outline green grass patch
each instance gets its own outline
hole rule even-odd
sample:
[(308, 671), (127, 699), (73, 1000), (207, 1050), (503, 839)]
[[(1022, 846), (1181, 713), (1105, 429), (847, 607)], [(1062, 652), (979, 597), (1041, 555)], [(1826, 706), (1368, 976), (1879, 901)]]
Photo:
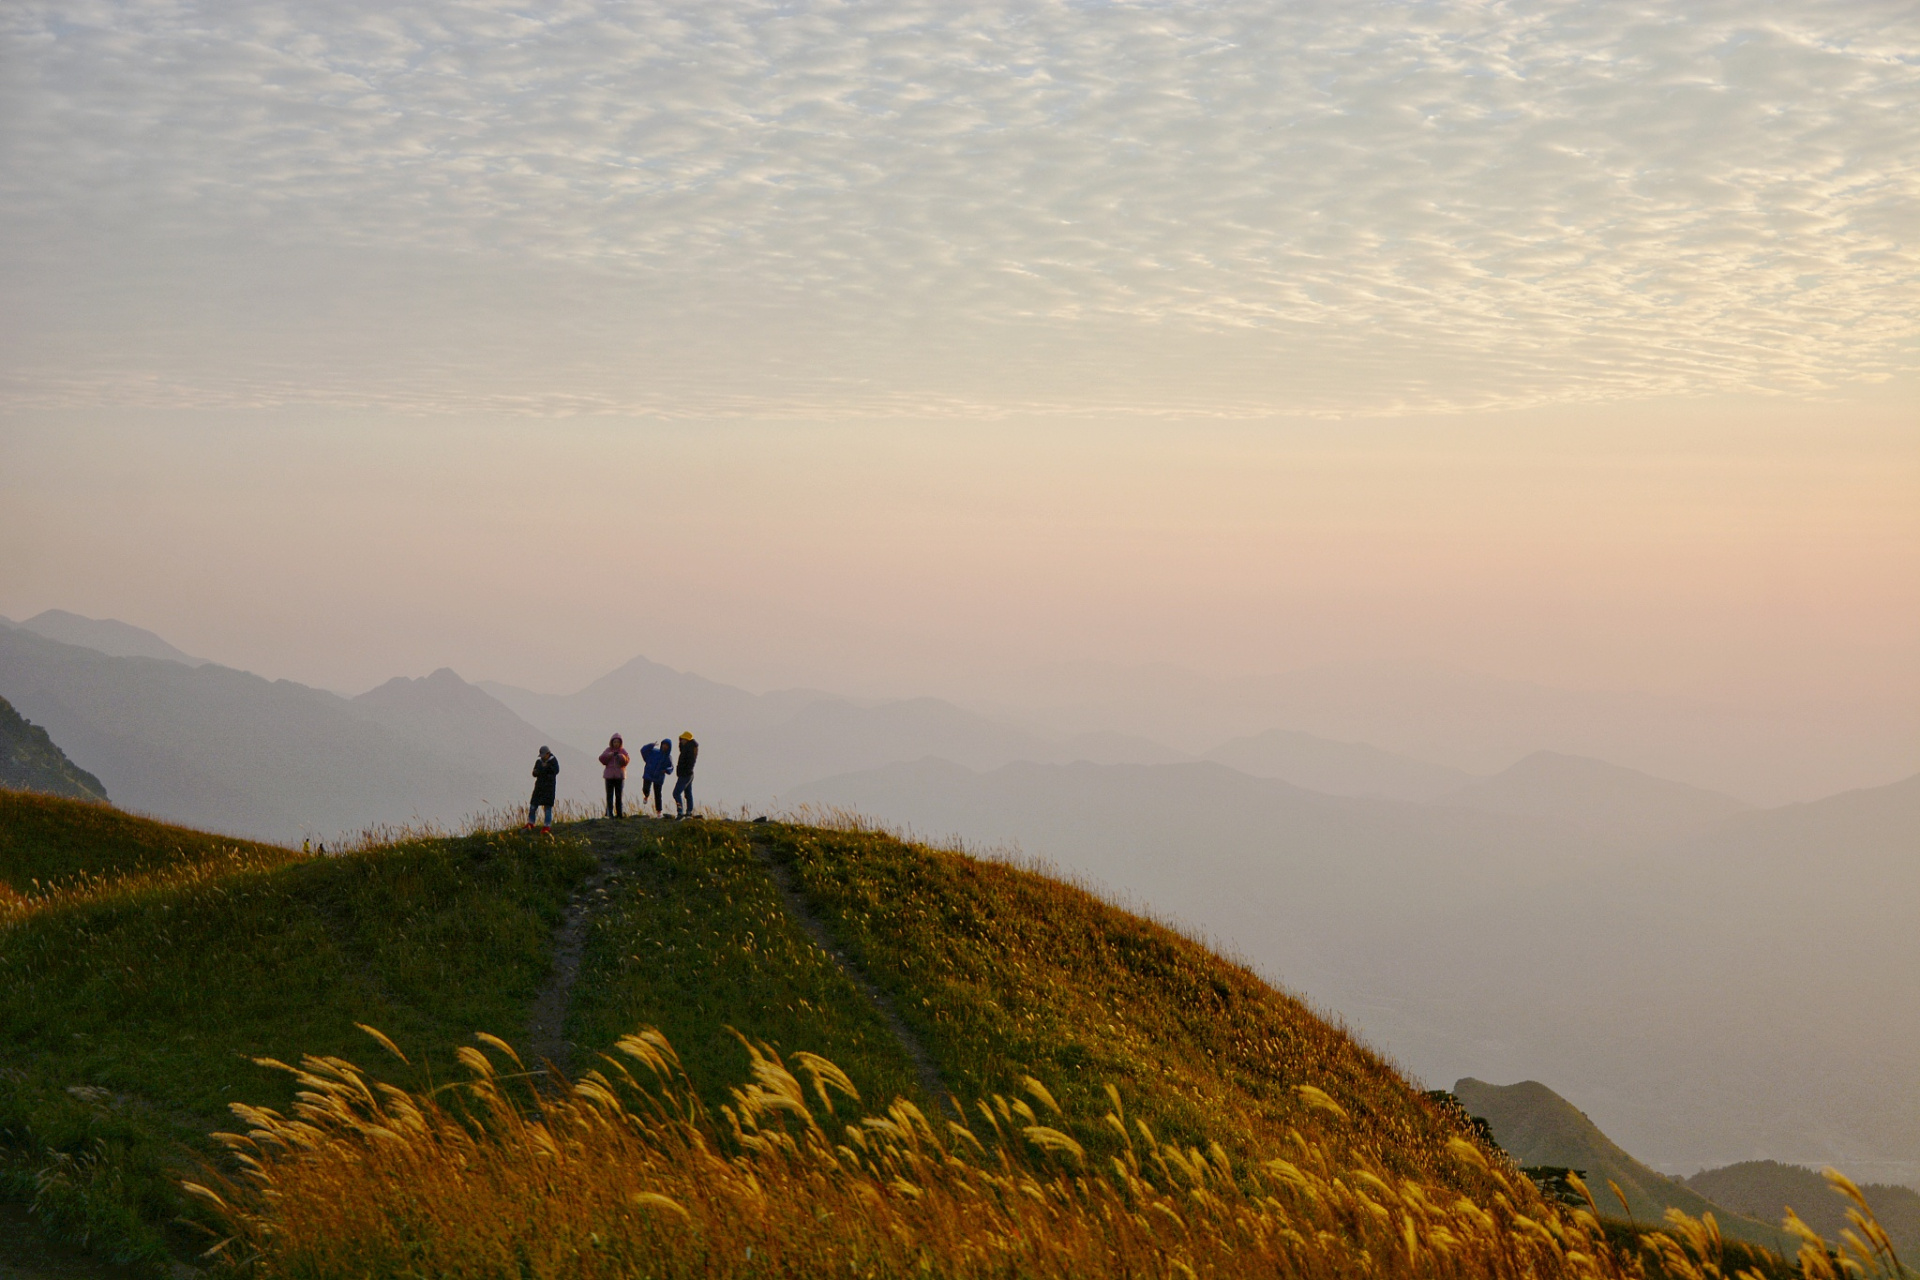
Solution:
[(667, 1035), (711, 1106), (725, 1100), (727, 1087), (746, 1078), (749, 1055), (727, 1028), (784, 1052), (803, 1049), (824, 1055), (846, 1070), (869, 1102), (880, 1105), (897, 1096), (919, 1097), (910, 1062), (876, 1009), (790, 915), (738, 823), (645, 824), (622, 859), (623, 888), (593, 920), (568, 1023), (569, 1039), (589, 1052), (605, 1052), (619, 1036), (650, 1025)]
[[(10, 1194), (34, 1199), (37, 1214), (60, 1234), (113, 1258), (159, 1270), (196, 1239), (174, 1220), (198, 1215), (174, 1182), (211, 1148), (205, 1135), (230, 1124), (229, 1101), (284, 1107), (292, 1100), (287, 1076), (255, 1065), (252, 1058), (329, 1054), (363, 1058), (380, 1051), (353, 1024), (376, 1025), (407, 1048), (416, 1068), (389, 1073), (420, 1088), (454, 1075), (451, 1051), (478, 1029), (517, 1036), (547, 969), (549, 939), (571, 888), (594, 864), (583, 844), (490, 835), (428, 841), (58, 905), (22, 916), (0, 931), (0, 1165)], [(161, 827), (140, 848), (191, 847), (190, 833)]]
[(31, 894), (34, 880), (45, 886), (81, 877), (112, 879), (214, 859), (229, 859), (236, 850), (271, 865), (296, 860), (300, 854), (280, 847), (184, 829), (136, 817), (103, 804), (81, 803), (34, 793), (0, 790), (0, 880), (21, 894)]

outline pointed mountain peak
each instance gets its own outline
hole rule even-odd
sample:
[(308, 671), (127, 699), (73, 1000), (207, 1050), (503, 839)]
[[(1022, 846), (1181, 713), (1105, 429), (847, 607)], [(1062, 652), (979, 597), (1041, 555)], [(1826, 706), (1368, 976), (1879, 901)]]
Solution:
[(470, 700), (475, 696), (490, 701), (494, 699), (476, 686), (468, 683), (449, 667), (441, 667), (427, 675), (419, 677), (397, 676), (354, 698), (355, 702), (374, 705), (418, 704)]

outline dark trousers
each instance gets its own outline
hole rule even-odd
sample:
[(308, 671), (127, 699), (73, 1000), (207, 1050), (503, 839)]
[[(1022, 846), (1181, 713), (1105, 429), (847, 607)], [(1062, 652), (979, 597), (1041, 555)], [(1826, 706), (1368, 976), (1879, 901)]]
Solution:
[(650, 794), (656, 814), (661, 812), (664, 795), (664, 779), (660, 777), (653, 777), (643, 776), (643, 787), (641, 801), (643, 810)]
[(691, 774), (678, 776), (672, 794), (676, 807), (676, 813), (691, 813), (694, 807), (692, 788), (694, 779)]
[(606, 817), (623, 817), (623, 802), (624, 778), (605, 778), (606, 802)]
[(536, 813), (544, 807), (546, 815), (546, 825), (551, 825), (553, 805), (551, 801), (542, 801), (536, 800), (530, 803), (527, 821), (529, 825), (534, 825), (536, 820)]

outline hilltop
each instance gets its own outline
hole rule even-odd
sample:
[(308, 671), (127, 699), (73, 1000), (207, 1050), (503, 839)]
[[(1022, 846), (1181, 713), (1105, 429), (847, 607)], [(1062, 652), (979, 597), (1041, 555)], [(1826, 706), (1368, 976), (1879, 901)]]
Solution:
[(73, 763), (44, 730), (23, 718), (5, 698), (0, 698), (0, 788), (33, 791), (79, 799), (105, 801), (107, 797), (104, 787), (96, 777)]
[[(641, 1026), (663, 1031), (707, 1105), (726, 1103), (754, 1063), (742, 1040), (829, 1057), (872, 1104), (904, 1096), (930, 1117), (953, 1116), (952, 1101), (1030, 1096), (1029, 1079), (1045, 1081), (1065, 1118), (1053, 1122), (1090, 1155), (1125, 1152), (1098, 1115), (1122, 1097), (1130, 1126), (1231, 1163), (1304, 1148), (1461, 1194), (1489, 1196), (1488, 1176), (1452, 1151), (1464, 1130), (1375, 1054), (1299, 1002), (1179, 934), (1033, 871), (912, 845), (876, 833), (735, 822), (573, 823), (549, 841), (511, 831), (413, 839), (326, 858), (212, 836), (50, 798), (0, 794), (0, 880), (8, 884), (0, 933), (0, 1137), (5, 1186), (60, 1232), (152, 1270), (197, 1239), (178, 1219), (210, 1223), (209, 1210), (179, 1193), (178, 1178), (219, 1155), (206, 1139), (235, 1100), (287, 1109), (295, 1085), (255, 1059), (317, 1054), (384, 1063), (385, 1078), (412, 1090), (463, 1075), (453, 1051), (482, 1030), (577, 1074)], [(375, 1025), (409, 1056), (397, 1067), (355, 1024)]]

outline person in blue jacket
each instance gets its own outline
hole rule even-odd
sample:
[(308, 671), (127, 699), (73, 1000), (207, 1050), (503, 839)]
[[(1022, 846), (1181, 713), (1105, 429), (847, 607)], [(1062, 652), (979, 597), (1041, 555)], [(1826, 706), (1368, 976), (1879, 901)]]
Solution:
[(643, 765), (641, 805), (643, 809), (650, 794), (656, 815), (662, 813), (664, 780), (673, 769), (671, 739), (662, 739), (659, 744), (644, 744), (641, 749)]

